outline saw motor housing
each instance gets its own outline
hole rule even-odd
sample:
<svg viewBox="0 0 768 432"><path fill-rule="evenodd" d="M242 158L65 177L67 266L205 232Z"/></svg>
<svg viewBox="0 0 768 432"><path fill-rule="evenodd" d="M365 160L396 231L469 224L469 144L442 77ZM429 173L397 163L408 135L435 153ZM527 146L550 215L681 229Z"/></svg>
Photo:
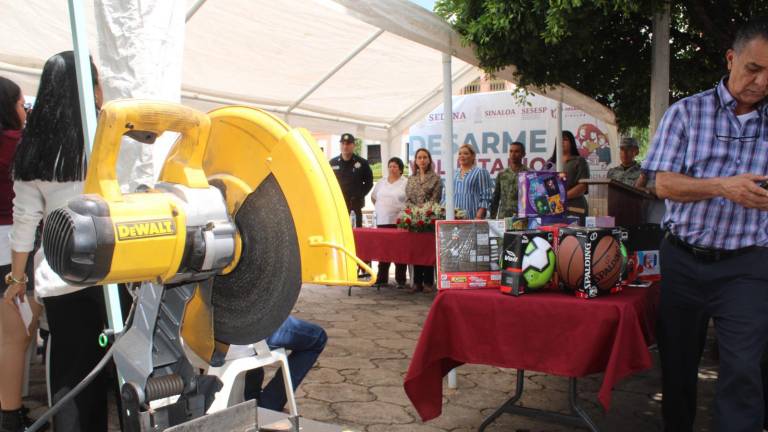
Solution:
<svg viewBox="0 0 768 432"><path fill-rule="evenodd" d="M67 206L53 211L45 224L46 256L52 268L68 283L85 286L101 284L105 281L118 283L140 280L152 280L166 284L196 281L211 278L233 261L236 229L229 217L221 192L214 187L195 189L173 183L159 183L153 191L125 195L124 201L108 202L98 195L89 194L70 201Z"/></svg>

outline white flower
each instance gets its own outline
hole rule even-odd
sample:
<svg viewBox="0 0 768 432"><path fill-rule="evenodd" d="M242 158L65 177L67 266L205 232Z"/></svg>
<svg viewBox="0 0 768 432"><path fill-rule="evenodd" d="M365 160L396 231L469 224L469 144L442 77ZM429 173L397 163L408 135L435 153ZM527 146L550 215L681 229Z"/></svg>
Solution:
<svg viewBox="0 0 768 432"><path fill-rule="evenodd" d="M361 166L360 162L356 162L354 165L354 168L360 168Z"/></svg>

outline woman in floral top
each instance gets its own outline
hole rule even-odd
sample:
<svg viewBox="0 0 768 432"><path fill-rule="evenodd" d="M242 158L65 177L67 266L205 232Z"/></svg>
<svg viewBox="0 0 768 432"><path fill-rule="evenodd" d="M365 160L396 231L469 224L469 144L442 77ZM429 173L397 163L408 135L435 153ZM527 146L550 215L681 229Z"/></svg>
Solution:
<svg viewBox="0 0 768 432"><path fill-rule="evenodd" d="M428 150L424 148L419 148L415 154L415 164L416 170L408 179L406 187L406 204L420 206L427 204L439 203L442 192L442 184L440 178L434 171L431 155ZM433 291L434 279L434 266L414 266L413 285L410 292L414 293L420 291L429 293Z"/></svg>

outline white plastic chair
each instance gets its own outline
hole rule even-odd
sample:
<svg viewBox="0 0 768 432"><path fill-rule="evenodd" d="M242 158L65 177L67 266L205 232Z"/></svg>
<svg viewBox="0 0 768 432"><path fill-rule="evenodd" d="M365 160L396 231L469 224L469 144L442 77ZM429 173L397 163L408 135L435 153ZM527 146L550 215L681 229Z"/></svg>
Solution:
<svg viewBox="0 0 768 432"><path fill-rule="evenodd" d="M290 415L298 416L294 393L290 375L287 356L284 349L270 350L265 340L253 344L242 346L233 345L229 348L224 364L220 367L208 366L207 374L219 377L223 384L222 389L216 393L214 401L208 411L209 414L228 408L244 401L244 380L245 372L271 364L280 362Z"/></svg>

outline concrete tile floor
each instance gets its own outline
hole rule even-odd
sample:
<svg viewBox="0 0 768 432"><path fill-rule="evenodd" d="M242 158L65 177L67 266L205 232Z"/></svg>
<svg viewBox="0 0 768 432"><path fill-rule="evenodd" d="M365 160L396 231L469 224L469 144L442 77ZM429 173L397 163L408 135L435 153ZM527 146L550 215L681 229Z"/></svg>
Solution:
<svg viewBox="0 0 768 432"><path fill-rule="evenodd" d="M328 346L297 392L299 413L306 418L345 426L353 430L372 432L432 432L443 431L460 432L477 430L484 418L504 402L514 389L515 371L480 365L466 365L458 368L458 389L449 389L444 385L443 416L425 423L421 421L403 391L402 382L423 323L435 294L412 294L390 287L376 288L352 288L352 296L347 296L347 287L327 287L306 285L294 310L295 316L321 324L329 334ZM581 404L603 431L642 432L660 431L660 372L657 366L650 370L633 376L621 382L614 390L612 409L606 415L597 402L596 395L602 376L596 375L581 379L579 385ZM567 407L567 379L532 373L526 375L526 391L521 403L526 406L565 411ZM711 431L711 405L717 373L716 365L706 352L700 372L698 431ZM544 431L555 432L576 430L570 427L504 414L487 431L539 432ZM37 416L44 408L44 373L38 359L33 369L31 381L31 394L26 402ZM113 414L110 430L120 430Z"/></svg>

